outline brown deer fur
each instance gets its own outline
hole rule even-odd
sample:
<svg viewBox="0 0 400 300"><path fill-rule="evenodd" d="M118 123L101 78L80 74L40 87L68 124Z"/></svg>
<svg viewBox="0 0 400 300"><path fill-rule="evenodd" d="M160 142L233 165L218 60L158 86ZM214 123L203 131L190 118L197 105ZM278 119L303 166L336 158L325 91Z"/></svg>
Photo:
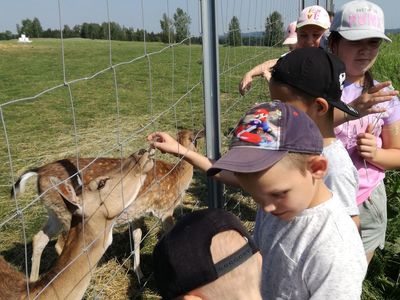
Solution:
<svg viewBox="0 0 400 300"><path fill-rule="evenodd" d="M67 182L62 182L59 178L51 176L49 180L54 189L63 200L71 216L70 228L61 254L53 267L37 281L27 283L23 274L18 272L12 268L0 257L1 290L0 299L65 299L81 299L90 281L92 271L112 241L112 229L115 223L115 219L136 198L148 172L153 166L153 160L148 157L150 153L146 152L142 155L133 155L123 160L121 164L95 177L83 187L80 196L76 194L74 188ZM29 285L29 295L27 287Z"/></svg>
<svg viewBox="0 0 400 300"><path fill-rule="evenodd" d="M56 247L57 253L61 252L65 236L69 229L71 216L59 194L53 190L49 189L50 185L49 178L53 176L63 180L69 178L69 182L78 192L83 181L83 187L94 178L119 165L121 160L117 158L78 158L66 158L25 172L17 181L11 193L17 195L23 192L25 183L30 177L36 175L38 191L48 212L48 221L41 230L32 239L33 246L31 280L37 280L39 274L40 258L44 248L52 237L57 236L61 230L64 238L59 238ZM124 215L117 219L117 224L123 224L141 218L147 213L151 213L162 220L163 230L168 230L173 223L172 217L174 209L180 202L192 179L194 167L182 159L177 165L160 160L155 160L153 168L148 172L147 177L139 193L138 197ZM182 145L196 152L194 133L188 130L182 130L178 132L177 139ZM142 233L139 227L134 230L133 236L135 248L134 270L140 280L142 276L139 266L139 249Z"/></svg>

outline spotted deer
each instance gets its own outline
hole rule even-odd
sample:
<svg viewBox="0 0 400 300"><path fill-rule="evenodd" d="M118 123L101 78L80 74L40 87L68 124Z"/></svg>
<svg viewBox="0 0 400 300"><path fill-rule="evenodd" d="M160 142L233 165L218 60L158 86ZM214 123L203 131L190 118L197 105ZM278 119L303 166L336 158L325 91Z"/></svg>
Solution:
<svg viewBox="0 0 400 300"><path fill-rule="evenodd" d="M92 271L112 241L112 230L116 219L136 198L148 172L153 168L153 159L149 157L149 151L141 155L135 154L123 160L99 176L94 176L81 189L78 194L68 179L63 181L59 177L47 176L47 186L64 204L70 215L69 230L62 251L55 264L37 281L27 281L24 275L17 271L6 262L3 257L0 257L0 299L77 299L82 299L90 281Z"/></svg>
<svg viewBox="0 0 400 300"><path fill-rule="evenodd" d="M117 224L123 224L134 221L138 221L147 214L151 214L161 220L163 232L167 232L172 227L174 222L173 217L174 210L183 199L193 177L193 166L182 158L178 163L171 163L161 160L155 159L154 167L149 173L143 186L141 189L137 198L117 221ZM203 137L203 130L196 133L189 130L182 130L177 133L177 141L186 148L193 151L197 151L197 139ZM134 254L134 270L139 280L144 276L140 267L140 244L142 237L142 229L134 224L133 234Z"/></svg>
<svg viewBox="0 0 400 300"><path fill-rule="evenodd" d="M38 279L41 255L49 240L62 232L56 244L57 253L61 252L66 234L69 229L71 215L57 192L51 191L42 193L48 189L50 176L54 176L63 180L68 179L75 190L79 190L83 183L83 187L93 178L115 167L120 163L120 159L112 158L66 158L25 172L16 182L11 192L16 196L23 192L27 180L33 176L37 176L37 189L48 212L48 218L46 223L40 231L33 237L32 244L33 251L32 256L32 265L30 279L33 281ZM161 219L163 229L168 230L173 223L173 211L183 197L192 179L194 167L182 159L178 164L169 163L155 158L153 168L149 171L137 198L131 206L116 222L120 225L137 220L149 213ZM142 230L136 226L133 232L134 252L134 270L139 280L143 277L140 267L140 243L142 236ZM200 132L195 136L193 132L188 130L180 130L177 135L177 139L183 146L196 151L195 138L202 136ZM78 168L84 170L80 173Z"/></svg>

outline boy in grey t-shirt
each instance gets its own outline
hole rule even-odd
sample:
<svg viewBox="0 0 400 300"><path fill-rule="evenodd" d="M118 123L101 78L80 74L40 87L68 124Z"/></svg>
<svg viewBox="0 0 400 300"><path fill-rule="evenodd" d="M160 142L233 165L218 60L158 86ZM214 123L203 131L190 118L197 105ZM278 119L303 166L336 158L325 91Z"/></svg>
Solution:
<svg viewBox="0 0 400 300"><path fill-rule="evenodd" d="M257 105L248 111L235 128L230 150L206 172L210 177L224 170L232 172L244 190L248 192L260 207L256 218L255 238L263 257L262 295L264 299L360 299L363 280L367 269L367 265L360 236L355 226L335 195L325 185L324 178L328 165L327 159L322 155L323 141L319 130L314 123L305 113L291 105L276 101Z"/></svg>

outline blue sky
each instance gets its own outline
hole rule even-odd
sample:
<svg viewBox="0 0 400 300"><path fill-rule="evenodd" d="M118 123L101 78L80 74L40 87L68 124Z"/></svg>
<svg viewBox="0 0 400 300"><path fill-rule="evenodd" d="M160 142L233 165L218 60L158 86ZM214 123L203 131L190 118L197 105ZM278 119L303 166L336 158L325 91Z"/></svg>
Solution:
<svg viewBox="0 0 400 300"><path fill-rule="evenodd" d="M110 20L135 29L144 27L150 31L159 32L161 15L166 12L171 18L177 7L179 7L188 12L192 19L191 33L196 35L200 32L199 11L200 0L108 0ZM280 11L284 17L285 25L298 17L300 0L216 0L219 19L218 24L220 32L225 32L232 16L235 15L239 17L242 32L263 30L265 18L274 10ZM3 0L0 12L0 33L9 30L16 33L16 24L20 24L22 19L38 17L44 29L51 28L59 28L58 0ZM85 22L101 23L107 20L107 0L60 0L62 25L66 24L71 26ZM374 2L382 7L385 13L386 28L400 28L400 19L398 15L400 8L400 1L390 0L375 0ZM334 0L336 11L347 0ZM306 5L313 5L318 1L307 0ZM324 6L327 0L320 0L320 5Z"/></svg>

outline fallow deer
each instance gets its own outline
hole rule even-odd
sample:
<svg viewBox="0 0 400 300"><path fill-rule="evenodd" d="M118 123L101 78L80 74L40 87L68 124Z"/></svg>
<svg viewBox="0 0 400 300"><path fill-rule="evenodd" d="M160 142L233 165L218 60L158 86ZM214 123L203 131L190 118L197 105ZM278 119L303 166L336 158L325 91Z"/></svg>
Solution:
<svg viewBox="0 0 400 300"><path fill-rule="evenodd" d="M24 275L13 268L0 256L0 299L76 299L82 299L90 281L92 271L112 241L112 230L116 219L136 198L148 172L153 166L153 161L149 156L149 151L141 155L133 155L123 160L99 176L94 177L84 185L78 194L70 183L59 178L51 176L47 178L50 189L57 193L64 203L65 207L71 215L68 234L62 251L54 266L37 281L33 282L27 281Z"/></svg>
<svg viewBox="0 0 400 300"><path fill-rule="evenodd" d="M118 225L138 220L148 214L151 214L160 219L162 223L162 228L165 233L172 227L174 222L173 217L174 210L178 204L182 201L193 177L193 166L182 158L178 163L171 163L155 159L154 168L149 172L144 184L141 189L137 198L117 221ZM196 143L197 139L203 137L203 130L196 133L189 130L182 130L177 133L177 141L186 148L197 152ZM134 224L133 238L134 250L134 270L139 280L144 276L140 267L140 244L142 237L142 229Z"/></svg>
<svg viewBox="0 0 400 300"><path fill-rule="evenodd" d="M42 229L33 237L32 244L33 251L32 256L31 281L38 280L41 254L51 238L63 231L56 244L57 253L61 253L64 237L69 229L69 225L71 216L58 193L51 191L42 193L48 189L50 176L54 176L64 180L69 179L71 185L77 190L88 182L94 177L98 176L119 164L120 159L112 158L66 158L25 172L16 182L11 192L16 196L23 192L27 180L33 176L37 176L37 183L38 191L48 212L48 220ZM193 173L193 166L182 159L178 164L168 163L161 160L154 160L154 166L149 172L137 198L126 213L117 220L118 224L125 224L143 217L146 213L151 213L162 220L163 230L168 230L173 223L172 215L175 208L182 198L192 179ZM142 230L138 227L133 231L134 248L134 270L140 281L142 274L139 266L140 260L140 243L142 235ZM201 136L200 132L195 136L193 132L188 130L180 130L177 135L177 141L187 148L196 151L195 142L196 138ZM78 168L84 171L79 172Z"/></svg>

